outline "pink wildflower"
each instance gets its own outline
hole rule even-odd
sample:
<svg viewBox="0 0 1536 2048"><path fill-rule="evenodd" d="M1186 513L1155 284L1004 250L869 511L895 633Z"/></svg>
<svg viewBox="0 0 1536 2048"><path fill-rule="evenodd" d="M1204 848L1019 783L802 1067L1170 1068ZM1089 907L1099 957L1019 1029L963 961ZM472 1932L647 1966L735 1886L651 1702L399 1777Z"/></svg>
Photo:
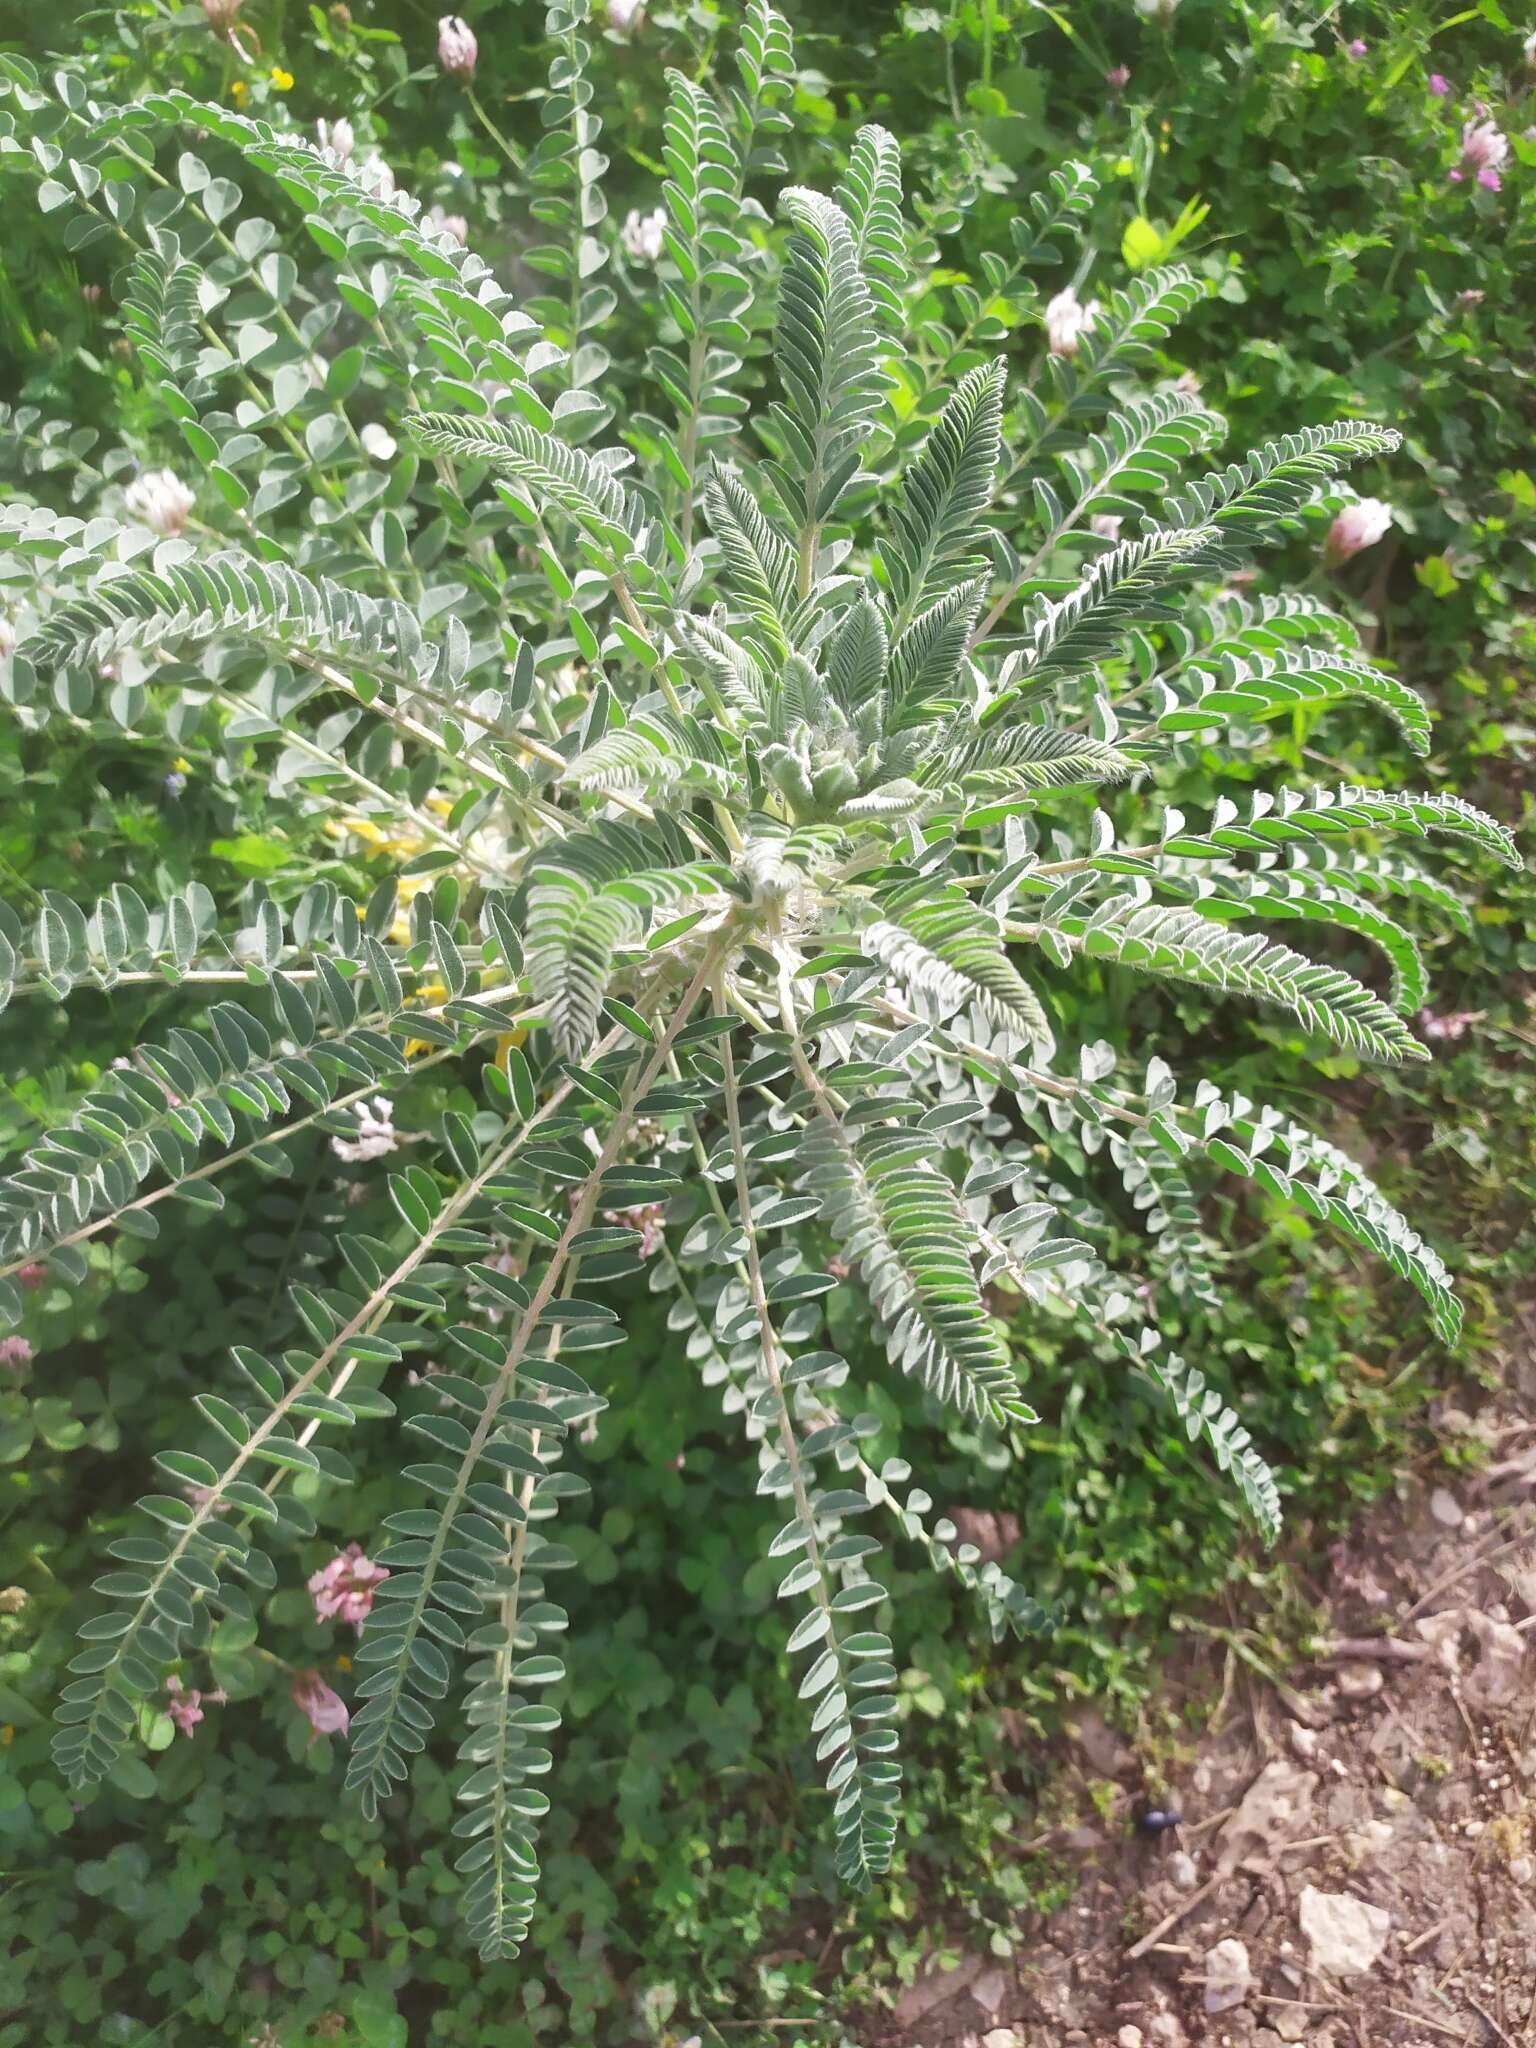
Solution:
<svg viewBox="0 0 1536 2048"><path fill-rule="evenodd" d="M1392 524L1392 509L1380 499L1359 499L1344 507L1332 523L1325 542L1325 558L1332 566L1341 563L1379 541Z"/></svg>
<svg viewBox="0 0 1536 2048"><path fill-rule="evenodd" d="M1451 88L1449 80L1442 74L1436 72L1429 75L1427 83L1429 92L1437 99L1445 98L1450 94Z"/></svg>
<svg viewBox="0 0 1536 2048"><path fill-rule="evenodd" d="M363 1555L360 1545L354 1542L308 1579L307 1585L313 1597L317 1622L338 1619L350 1622L359 1632L373 1605L374 1588L390 1575L387 1569L373 1563Z"/></svg>
<svg viewBox="0 0 1536 2048"><path fill-rule="evenodd" d="M1486 1010L1447 1013L1438 1015L1425 1008L1418 1013L1415 1019L1423 1036L1428 1040L1455 1042L1464 1037L1471 1027L1485 1020L1488 1014Z"/></svg>
<svg viewBox="0 0 1536 2048"><path fill-rule="evenodd" d="M323 1680L318 1671L311 1669L297 1673L291 1691L292 1700L310 1722L316 1734L347 1734L350 1723L350 1713L345 1703Z"/></svg>
<svg viewBox="0 0 1536 2048"><path fill-rule="evenodd" d="M197 1724L205 1718L201 1704L202 1694L198 1689L184 1689L179 1678L173 1674L165 1680L168 1694L167 1710L180 1732L190 1738Z"/></svg>
<svg viewBox="0 0 1536 2048"><path fill-rule="evenodd" d="M1122 92L1128 84L1131 74L1128 66L1119 64L1106 73L1106 82L1112 91L1116 93Z"/></svg>
<svg viewBox="0 0 1536 2048"><path fill-rule="evenodd" d="M1461 182L1468 173L1475 174L1477 182L1486 189L1496 191L1500 189L1499 170L1508 157L1509 141L1491 120L1465 122L1462 133L1462 153L1460 163L1450 174L1452 182Z"/></svg>
<svg viewBox="0 0 1536 2048"><path fill-rule="evenodd" d="M1346 54L1355 59L1362 59L1367 53L1369 47L1363 39L1355 38L1346 45Z"/></svg>
<svg viewBox="0 0 1536 2048"><path fill-rule="evenodd" d="M31 1364L34 1356L33 1347L25 1337L17 1335L0 1339L0 1367L18 1373L24 1372Z"/></svg>
<svg viewBox="0 0 1536 2048"><path fill-rule="evenodd" d="M48 1267L44 1261L29 1261L17 1270L16 1277L21 1286L28 1289L37 1289L46 1284L48 1277Z"/></svg>

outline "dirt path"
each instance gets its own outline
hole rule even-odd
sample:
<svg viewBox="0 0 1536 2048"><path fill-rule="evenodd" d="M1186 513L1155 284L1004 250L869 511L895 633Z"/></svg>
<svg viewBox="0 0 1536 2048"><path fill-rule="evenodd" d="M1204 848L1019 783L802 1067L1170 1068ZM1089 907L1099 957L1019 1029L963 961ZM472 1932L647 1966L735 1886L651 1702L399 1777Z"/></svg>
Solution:
<svg viewBox="0 0 1536 2048"><path fill-rule="evenodd" d="M1536 1429L1507 1408L1476 1420L1446 1410L1438 1426L1485 1437L1488 1468L1375 1513L1335 1556L1325 1599L1330 1652L1276 1688L1228 1653L1220 1710L1194 1750L1169 1767L1166 1804L1182 1813L1181 1827L1150 1840L1132 1830L1145 1780L1137 1759L1099 1722L1079 1724L1081 1825L1062 1834L1081 1866L1077 1895L1021 1942L1017 1965L972 1958L951 1973L920 1979L883 2023L859 2031L870 2048L1277 2048L1295 2042L1334 2048L1536 2048L1536 1552Z"/></svg>

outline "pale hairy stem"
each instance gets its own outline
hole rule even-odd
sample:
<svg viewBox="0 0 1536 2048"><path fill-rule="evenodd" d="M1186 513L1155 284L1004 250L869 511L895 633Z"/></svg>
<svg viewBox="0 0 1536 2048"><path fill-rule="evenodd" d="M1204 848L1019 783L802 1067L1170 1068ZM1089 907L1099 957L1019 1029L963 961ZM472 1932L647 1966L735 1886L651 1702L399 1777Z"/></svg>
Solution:
<svg viewBox="0 0 1536 2048"><path fill-rule="evenodd" d="M372 780L339 752L330 752L297 727L217 687L210 692L212 699L234 715L270 717L272 734L323 766L327 772L341 774L375 799L392 816L408 820L420 834L446 850L453 850L462 862L500 879L503 871L469 851L463 843L426 812ZM256 743L265 735L253 734L232 744Z"/></svg>
<svg viewBox="0 0 1536 2048"><path fill-rule="evenodd" d="M419 1566L420 1583L405 1621L401 1658L397 1659L393 1686L376 1697L386 1700L385 1723L392 1719L405 1679L409 1648L423 1625L422 1619L467 1488L498 1421L498 1410L515 1389L520 1368L544 1311L555 1297L569 1259L573 1239L590 1226L604 1175L615 1164L628 1137L637 1104L664 1068L674 1041L701 994L710 986L729 939L723 931L708 951L677 1004L661 1036L631 1076L621 1094L621 1104L548 1259L548 1263L516 1325L497 1375L485 1392L485 1404L459 1462L427 1554ZM366 1770L357 1782L368 1782Z"/></svg>
<svg viewBox="0 0 1536 2048"><path fill-rule="evenodd" d="M854 1685L827 1586L828 1567L819 1539L804 1464L780 1364L779 1351L761 1267L752 1215L738 1091L729 1036L721 1042L725 1107L733 1159L739 1226L744 1239L747 1282L759 1325L760 1357L774 1402L780 1445L788 1471L797 1520L806 1535L805 1554L815 1570L812 1597L826 1624L819 1640L835 1658L836 1685L845 1698L851 1698ZM858 1737L853 1737L853 1754L857 1756Z"/></svg>
<svg viewBox="0 0 1536 2048"><path fill-rule="evenodd" d="M876 994L872 999L902 1026L917 1023L928 1024L936 1034L946 1039L959 1051L991 1068L1002 1086L1013 1088L1020 1079L1039 1092L1064 1100L1075 1100L1093 1092L1082 1084L1020 1064L976 1043L947 1024L937 1026L889 996ZM1093 1094L1094 1104L1101 1112L1136 1126L1144 1126L1149 1119L1132 1111L1107 1102Z"/></svg>

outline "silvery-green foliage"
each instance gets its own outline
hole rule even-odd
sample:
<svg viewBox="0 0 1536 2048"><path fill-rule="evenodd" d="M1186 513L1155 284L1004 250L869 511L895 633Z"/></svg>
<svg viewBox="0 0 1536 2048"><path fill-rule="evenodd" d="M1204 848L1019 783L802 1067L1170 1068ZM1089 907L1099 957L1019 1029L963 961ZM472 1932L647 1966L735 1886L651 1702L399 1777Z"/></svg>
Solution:
<svg viewBox="0 0 1536 2048"><path fill-rule="evenodd" d="M894 1371L1027 1450L1030 1319L1075 1317L1113 1333L1129 1382L1166 1401L1273 1539L1280 1491L1208 1360L1169 1351L1139 1279L1106 1267L1103 1192L1145 1215L1151 1276L1185 1300L1195 1336L1226 1277L1199 1206L1214 1175L1237 1176L1374 1253L1417 1289L1447 1340L1460 1316L1444 1266L1355 1164L1275 1109L1176 1080L1150 1044L1074 1044L1056 995L1080 970L1188 984L1290 1017L1306 1044L1382 1063L1424 1057L1405 1020L1427 985L1410 914L1466 918L1460 898L1415 858L1429 834L1464 858L1516 859L1500 827L1451 795L1359 785L1257 788L1191 818L1165 797L1191 735L1258 754L1267 719L1306 711L1371 745L1384 717L1425 752L1425 707L1314 599L1236 596L1222 579L1248 549L1306 520L1346 462L1396 445L1373 424L1314 428L1204 474L1223 422L1186 393L1149 388L1159 342L1200 293L1177 268L1111 290L1074 356L1038 360L1039 284L1094 199L1088 170L1065 165L942 319L926 279L949 203L924 200L909 229L896 141L866 128L835 190L773 189L792 55L784 21L748 0L732 77L670 80L655 337L621 407L608 350L616 310L583 0L550 8L551 71L527 178L547 293L523 302L380 173L176 92L119 108L0 59L0 163L76 247L107 246L128 335L197 509L147 527L129 490L138 458L22 409L1 418L0 590L18 636L0 691L29 728L62 718L197 752L236 804L283 819L296 857L225 917L202 888L163 898L131 876L96 903L0 907L0 998L64 1001L78 984L162 986L162 1019L0 1182L0 1310L24 1262L83 1278L85 1242L113 1230L153 1239L176 1204L217 1207L226 1177L289 1173L304 1146L357 1131L353 1107L431 1065L451 1065L484 1102L384 1168L394 1223L340 1234L335 1284L292 1289L307 1341L275 1357L240 1347L115 1553L60 1710L59 1763L77 1785L109 1773L171 1665L272 1585L314 1523L304 1497L349 1483L348 1432L398 1425L405 1460L360 1665L347 1780L372 1812L438 1728L456 1731L466 1922L485 1956L514 1953L533 1913L572 1555L550 1525L586 1483L562 1453L604 1410L604 1353L624 1338L610 1291L649 1270L686 1352L745 1430L844 1879L865 1886L890 1862L901 1780L880 1539L912 1542L974 1592L994 1632L1049 1626L1029 1591L964 1547L898 1458L871 1465L826 1311L834 1287L862 1289ZM408 849L402 869L361 901L303 871L322 828ZM428 1332L443 1364L427 1403L404 1386L402 1336ZM1384 993L1335 962L1379 951Z"/></svg>

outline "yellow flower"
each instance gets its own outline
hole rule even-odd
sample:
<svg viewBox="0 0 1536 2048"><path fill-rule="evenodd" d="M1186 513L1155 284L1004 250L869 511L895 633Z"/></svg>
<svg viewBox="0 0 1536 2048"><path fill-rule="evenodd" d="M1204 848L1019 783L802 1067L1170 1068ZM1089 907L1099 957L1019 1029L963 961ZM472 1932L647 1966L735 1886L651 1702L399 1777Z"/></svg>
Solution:
<svg viewBox="0 0 1536 2048"><path fill-rule="evenodd" d="M245 81L238 79L231 81L229 88L230 97L238 104L242 104L248 96L248 87Z"/></svg>
<svg viewBox="0 0 1536 2048"><path fill-rule="evenodd" d="M519 1048L524 1044L528 1036L527 1028L519 1028L509 1033L499 1036L496 1043L495 1065L505 1072L507 1065L507 1057L510 1049Z"/></svg>
<svg viewBox="0 0 1536 2048"><path fill-rule="evenodd" d="M184 757L178 756L173 763L173 770L178 773L187 774L191 772L191 763Z"/></svg>
<svg viewBox="0 0 1536 2048"><path fill-rule="evenodd" d="M8 1747L13 1743L16 1731L13 1725L7 1724L0 1730L0 1747Z"/></svg>
<svg viewBox="0 0 1536 2048"><path fill-rule="evenodd" d="M352 1659L343 1653L336 1658L336 1669L342 1673L349 1673L353 1667Z"/></svg>
<svg viewBox="0 0 1536 2048"><path fill-rule="evenodd" d="M292 88L295 82L294 76L281 67L274 66L269 74L275 89L280 92L284 92Z"/></svg>

